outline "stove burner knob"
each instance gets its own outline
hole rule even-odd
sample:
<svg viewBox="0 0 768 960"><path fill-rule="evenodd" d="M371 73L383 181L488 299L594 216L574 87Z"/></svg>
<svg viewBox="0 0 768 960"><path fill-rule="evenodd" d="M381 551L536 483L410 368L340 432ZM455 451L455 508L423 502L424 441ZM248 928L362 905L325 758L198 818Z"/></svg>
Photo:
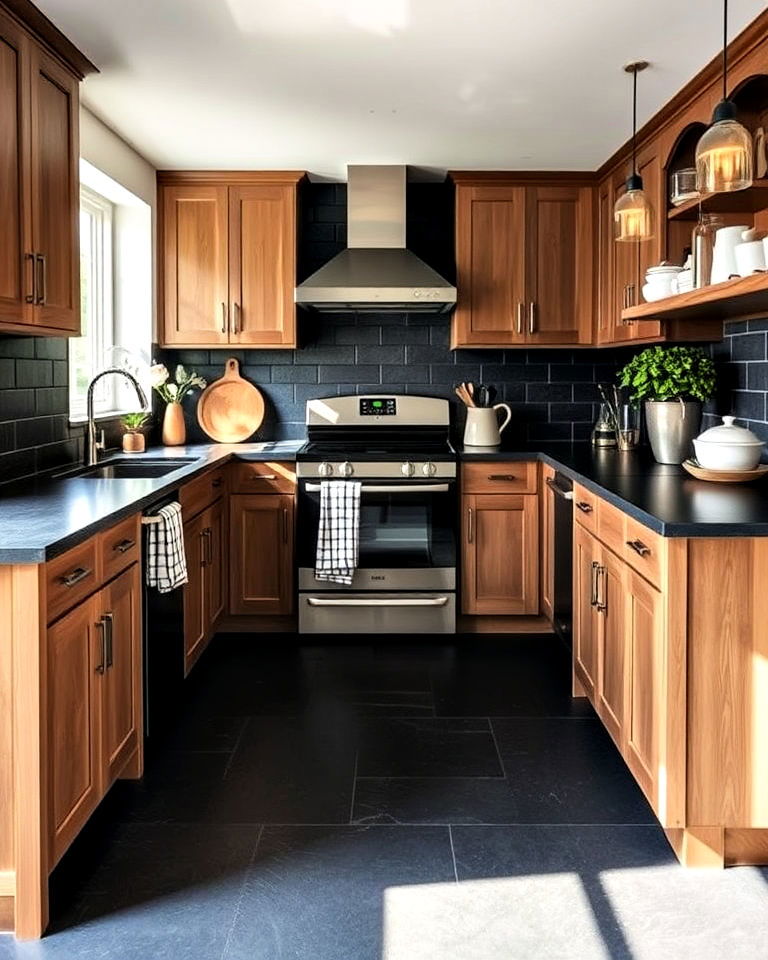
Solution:
<svg viewBox="0 0 768 960"><path fill-rule="evenodd" d="M406 461L401 466L401 471L402 475L406 477L410 477L414 475L415 471L415 467L412 462Z"/></svg>
<svg viewBox="0 0 768 960"><path fill-rule="evenodd" d="M333 475L334 469L332 464L328 462L322 462L319 466L318 471L321 477L328 477Z"/></svg>
<svg viewBox="0 0 768 960"><path fill-rule="evenodd" d="M431 462L425 462L422 467L422 472L425 476L430 477L434 477L437 471L437 468L435 464Z"/></svg>
<svg viewBox="0 0 768 960"><path fill-rule="evenodd" d="M340 470L341 474L345 477L350 477L354 474L354 469L353 465L348 461L346 461L340 465Z"/></svg>

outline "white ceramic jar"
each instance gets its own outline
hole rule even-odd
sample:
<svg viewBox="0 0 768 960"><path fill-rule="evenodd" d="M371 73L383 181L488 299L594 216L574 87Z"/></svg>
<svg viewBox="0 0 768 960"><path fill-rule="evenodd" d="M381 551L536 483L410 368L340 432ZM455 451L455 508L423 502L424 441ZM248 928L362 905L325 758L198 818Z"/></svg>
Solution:
<svg viewBox="0 0 768 960"><path fill-rule="evenodd" d="M673 283L683 269L680 265L662 264L648 269L645 276L645 283L642 289L643 298L648 302L654 302L670 296L677 292Z"/></svg>
<svg viewBox="0 0 768 960"><path fill-rule="evenodd" d="M764 444L751 430L734 425L734 416L723 416L723 424L704 431L699 437L693 440L697 461L704 468L715 470L753 470L760 461Z"/></svg>

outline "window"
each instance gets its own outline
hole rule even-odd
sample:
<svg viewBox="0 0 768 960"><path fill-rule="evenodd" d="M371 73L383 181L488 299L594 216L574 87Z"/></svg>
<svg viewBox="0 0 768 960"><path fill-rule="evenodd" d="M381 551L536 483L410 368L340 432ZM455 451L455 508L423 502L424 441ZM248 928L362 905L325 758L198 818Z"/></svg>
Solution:
<svg viewBox="0 0 768 960"><path fill-rule="evenodd" d="M95 374L109 365L115 342L113 291L114 268L113 253L114 204L88 187L82 187L80 198L80 251L82 336L71 340L69 353L70 415L73 419L86 417L86 395L88 384ZM97 414L104 415L116 412L118 408L115 378L106 376L97 385L94 397L94 409Z"/></svg>

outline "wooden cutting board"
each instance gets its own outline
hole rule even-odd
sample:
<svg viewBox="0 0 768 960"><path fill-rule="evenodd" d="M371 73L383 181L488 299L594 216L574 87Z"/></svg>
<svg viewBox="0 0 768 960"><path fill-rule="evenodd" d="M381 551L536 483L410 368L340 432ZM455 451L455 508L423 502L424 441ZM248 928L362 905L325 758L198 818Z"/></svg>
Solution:
<svg viewBox="0 0 768 960"><path fill-rule="evenodd" d="M252 384L240 376L238 359L230 358L226 362L223 377L208 385L201 395L197 407L198 422L207 435L213 440L223 443L235 443L244 441L253 435L263 422L265 410L265 404L261 392Z"/></svg>

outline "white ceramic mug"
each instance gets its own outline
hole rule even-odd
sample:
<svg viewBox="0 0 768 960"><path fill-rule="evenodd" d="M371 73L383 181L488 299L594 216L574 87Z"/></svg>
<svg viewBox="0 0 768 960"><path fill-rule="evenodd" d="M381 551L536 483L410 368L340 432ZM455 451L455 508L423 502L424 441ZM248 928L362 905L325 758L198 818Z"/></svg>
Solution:
<svg viewBox="0 0 768 960"><path fill-rule="evenodd" d="M737 270L740 276L744 277L752 275L755 271L764 271L766 267L765 252L762 240L742 242L736 246L734 251Z"/></svg>
<svg viewBox="0 0 768 960"><path fill-rule="evenodd" d="M490 407L467 407L467 416L464 434L464 446L490 447L499 445L501 441L500 435L511 420L512 414L510 407L503 402ZM504 421L499 425L497 411L502 408L506 413Z"/></svg>
<svg viewBox="0 0 768 960"><path fill-rule="evenodd" d="M742 234L749 228L745 225L720 227L716 232L713 253L711 280L712 284L723 282L727 280L738 272L735 256L735 249L742 241Z"/></svg>

